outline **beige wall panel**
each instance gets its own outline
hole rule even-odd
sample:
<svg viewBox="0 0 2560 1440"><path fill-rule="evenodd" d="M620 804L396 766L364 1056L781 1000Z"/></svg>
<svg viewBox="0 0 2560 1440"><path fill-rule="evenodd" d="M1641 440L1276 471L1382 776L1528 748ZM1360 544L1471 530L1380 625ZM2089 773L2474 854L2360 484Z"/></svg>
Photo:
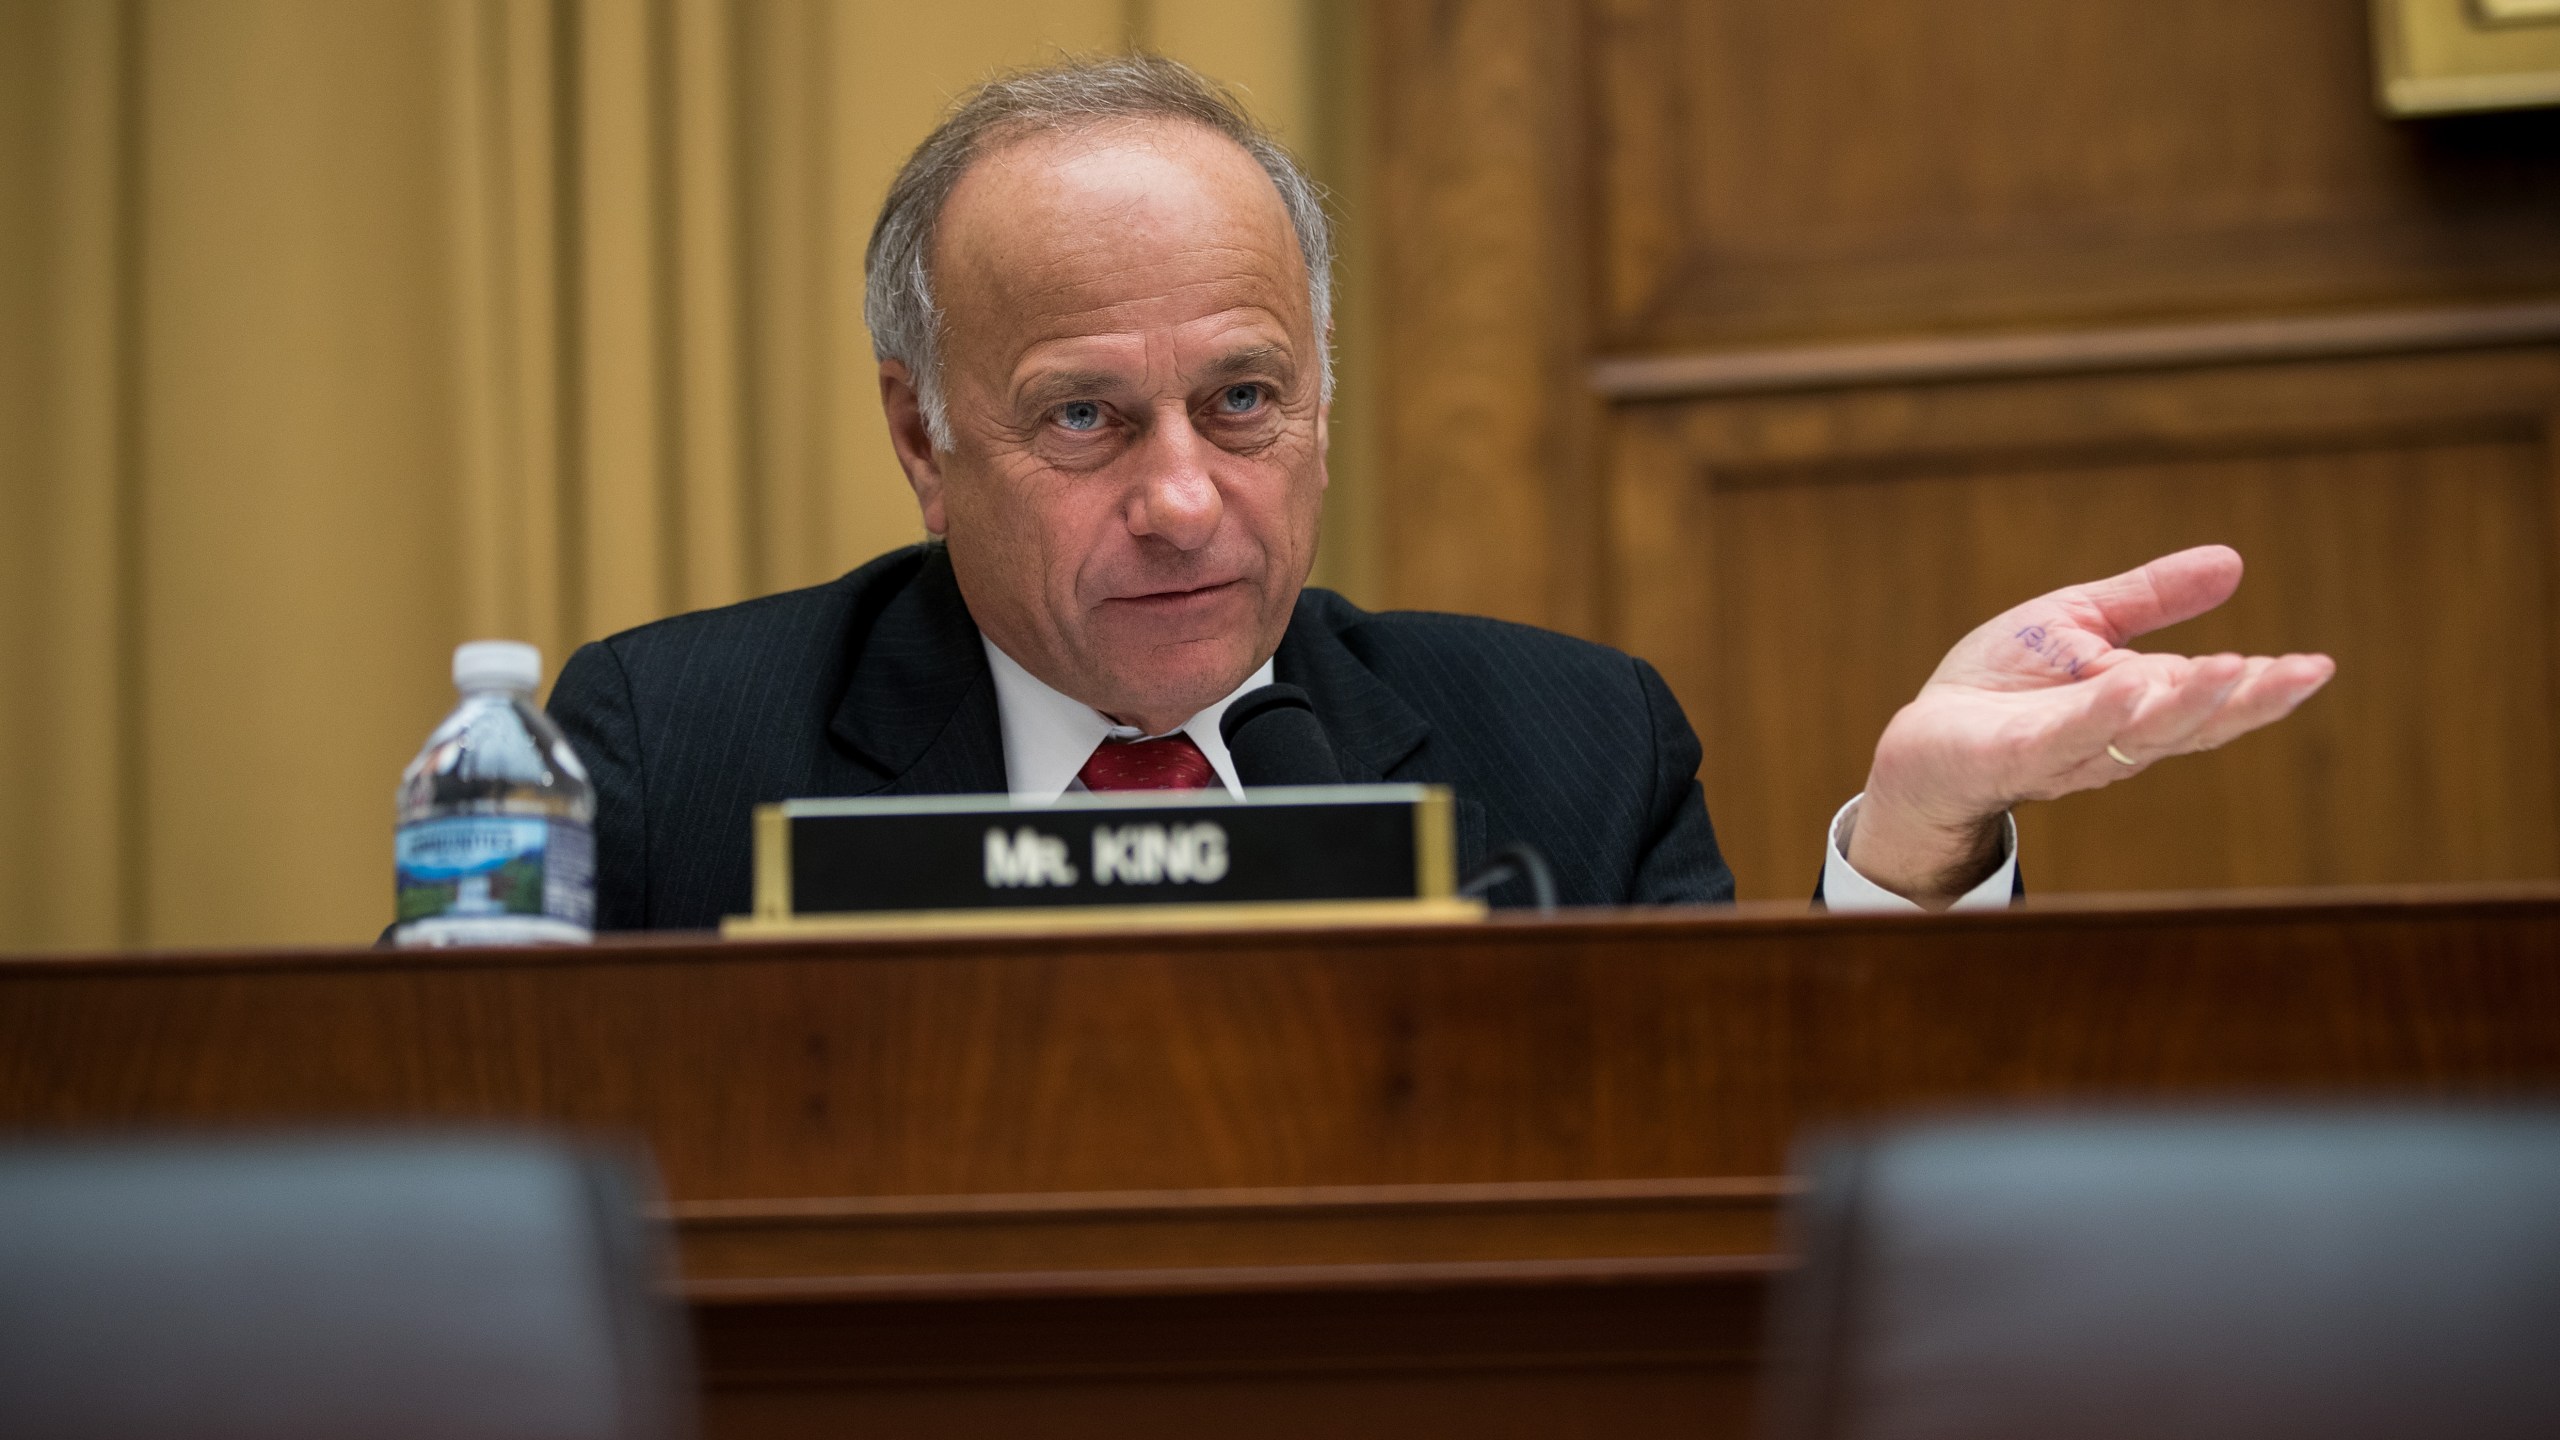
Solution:
<svg viewBox="0 0 2560 1440"><path fill-rule="evenodd" d="M48 322L41 268L50 248L46 225L51 170L48 65L52 52L50 14L27 0L0 3L0 676L9 677L0 686L0 947L35 943L36 859L47 840L36 817L34 752L42 691L25 682L38 665L39 545L48 431L43 419Z"/></svg>
<svg viewBox="0 0 2560 1440"><path fill-rule="evenodd" d="M0 694L0 946L301 941L370 936L386 910L390 790L400 767L446 705L449 646L478 634L536 639L555 670L575 643L676 610L827 579L921 533L882 432L861 305L861 252L890 173L956 95L997 68L1120 46L1160 19L1166 44L1247 87L1275 124L1316 135L1310 10L988 0L926 7L851 0L389 0L385 2L0 0L0 665L23 680Z"/></svg>
<svg viewBox="0 0 2560 1440"><path fill-rule="evenodd" d="M1319 7L1310 0L1272 0L1268 3L1241 5L1211 0L1157 0L1134 8L1140 19L1138 40L1232 86L1257 117L1296 150L1307 154L1320 144L1314 70L1317 54L1313 42Z"/></svg>
<svg viewBox="0 0 2560 1440"><path fill-rule="evenodd" d="M741 519L748 590L759 593L821 582L839 572L837 547L827 532L831 489L838 481L832 450L835 407L876 403L839 356L869 358L858 334L837 345L834 328L841 286L858 286L860 276L840 274L841 254L833 233L832 34L828 7L806 0L778 0L734 10L738 62L756 83L737 86L739 124L747 140L737 155L739 244L750 260L739 274L747 317L738 357L745 429L741 461L749 476Z"/></svg>
<svg viewBox="0 0 2560 1440"><path fill-rule="evenodd" d="M43 403L50 432L42 537L44 600L39 604L41 728L32 753L42 844L36 859L36 911L46 944L89 945L139 937L141 795L138 661L133 643L139 622L138 455L129 402L136 378L139 298L130 292L139 231L137 180L129 165L139 124L130 63L138 47L128 11L74 5L56 9L51 250L46 274L50 345Z"/></svg>
<svg viewBox="0 0 2560 1440"><path fill-rule="evenodd" d="M128 901L133 790L123 777L131 746L127 655L121 648L126 610L126 434L118 413L126 372L122 276L125 188L118 164L130 103L124 91L123 25L114 7L23 3L6 10L11 38L0 46L18 73L0 86L7 99L0 137L9 172L0 218L11 318L0 324L0 413L0 567L0 642L12 681L0 699L0 792L0 894L0 946L107 945L132 934Z"/></svg>
<svg viewBox="0 0 2560 1440"><path fill-rule="evenodd" d="M489 3L443 6L448 47L445 54L454 304L452 313L460 459L456 480L456 572L462 589L461 637L516 637L536 643L556 662L575 638L568 612L576 607L564 501L572 486L565 467L564 426L571 416L562 358L577 347L562 331L564 279L560 227L569 208L554 110L565 37L552 12L532 5Z"/></svg>
<svg viewBox="0 0 2560 1440"><path fill-rule="evenodd" d="M392 785L402 764L448 701L443 658L456 629L450 481L456 459L445 296L436 15L426 6L346 6L330 0L248 0L223 7L171 2L148 10L142 73L150 79L144 146L142 536L147 936L199 943L343 940L377 929L386 908Z"/></svg>
<svg viewBox="0 0 2560 1440"><path fill-rule="evenodd" d="M655 83L664 58L652 6L630 3L581 6L575 60L578 329L579 550L573 557L581 605L571 613L572 628L582 638L602 636L660 617L673 606L679 550L667 504L672 479L666 441L683 411L669 384L669 296L659 232L665 209L661 97Z"/></svg>
<svg viewBox="0 0 2560 1440"><path fill-rule="evenodd" d="M738 54L730 0L675 0L666 41L672 53L665 103L679 115L706 122L680 126L673 140L671 220L667 225L675 294L670 335L676 391L688 399L668 448L679 477L670 521L679 536L675 597L686 609L729 603L753 594L748 555L739 349L742 343L737 157L743 147L737 127Z"/></svg>

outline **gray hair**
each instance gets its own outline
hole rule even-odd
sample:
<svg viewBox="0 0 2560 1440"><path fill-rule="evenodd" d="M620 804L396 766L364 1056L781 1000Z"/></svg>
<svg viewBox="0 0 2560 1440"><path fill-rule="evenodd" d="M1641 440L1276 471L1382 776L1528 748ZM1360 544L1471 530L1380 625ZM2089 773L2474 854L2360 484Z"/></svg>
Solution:
<svg viewBox="0 0 2560 1440"><path fill-rule="evenodd" d="M934 299L930 260L941 212L969 166L993 148L1037 132L1065 132L1118 120L1167 119L1193 123L1231 140L1261 165L1284 203L1309 277L1310 310L1321 355L1321 392L1329 399L1333 384L1330 332L1332 292L1332 235L1321 192L1282 145L1218 83L1169 58L1140 53L1076 59L999 75L967 94L906 161L890 188L866 248L864 314L877 359L900 361L913 377L926 426L936 450L949 450L952 438L940 371L941 312Z"/></svg>

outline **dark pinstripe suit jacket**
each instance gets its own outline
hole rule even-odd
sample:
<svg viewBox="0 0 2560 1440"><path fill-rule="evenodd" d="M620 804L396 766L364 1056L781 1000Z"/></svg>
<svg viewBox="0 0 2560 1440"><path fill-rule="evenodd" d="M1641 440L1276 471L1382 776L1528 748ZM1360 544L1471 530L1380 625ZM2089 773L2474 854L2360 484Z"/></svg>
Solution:
<svg viewBox="0 0 2560 1440"><path fill-rule="evenodd" d="M889 554L830 584L665 620L581 648L564 668L549 702L597 783L598 928L705 928L751 907L750 812L756 804L797 797L1004 792L1007 781L992 674L945 554L921 546ZM1648 664L1607 648L1515 624L1450 615L1363 612L1329 590L1305 590L1275 658L1277 679L1305 687L1351 781L1441 782L1455 790L1461 874L1498 846L1526 840L1547 856L1566 905L1721 902L1734 896L1696 778L1701 748L1665 683ZM1505 889L1494 900L1525 903L1525 891Z"/></svg>

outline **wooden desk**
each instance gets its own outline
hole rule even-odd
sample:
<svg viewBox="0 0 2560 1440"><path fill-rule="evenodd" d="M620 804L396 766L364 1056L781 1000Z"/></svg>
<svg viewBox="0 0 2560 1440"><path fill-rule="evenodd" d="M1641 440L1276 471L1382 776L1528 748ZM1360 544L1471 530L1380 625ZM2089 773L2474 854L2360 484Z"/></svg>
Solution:
<svg viewBox="0 0 2560 1440"><path fill-rule="evenodd" d="M1788 1145L1807 1127L1930 1107L2128 1097L2542 1097L2560 1089L2560 887L2538 889L2068 904L1931 921L1734 912L1607 915L1444 929L728 945L686 938L547 952L194 954L0 960L0 1124L15 1130L320 1120L534 1120L645 1137L665 1172L697 1317L714 1435L1719 1435L1746 1430L1765 1277L1780 1266Z"/></svg>

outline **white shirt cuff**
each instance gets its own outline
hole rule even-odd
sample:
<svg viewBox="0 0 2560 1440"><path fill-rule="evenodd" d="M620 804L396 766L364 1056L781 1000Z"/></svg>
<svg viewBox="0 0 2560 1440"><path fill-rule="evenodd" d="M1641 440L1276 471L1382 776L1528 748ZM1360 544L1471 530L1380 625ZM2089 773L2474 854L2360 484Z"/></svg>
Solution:
<svg viewBox="0 0 2560 1440"><path fill-rule="evenodd" d="M1863 798L1863 794L1854 797L1835 814L1829 828L1823 879L1824 904L1834 912L1860 912L1921 911L1924 907L1867 879L1846 860L1841 843L1842 828ZM2005 908L2012 902L2016 875L2018 843L2014 815L2003 815L2003 857L1998 867L1986 878L1952 903L1951 909Z"/></svg>

